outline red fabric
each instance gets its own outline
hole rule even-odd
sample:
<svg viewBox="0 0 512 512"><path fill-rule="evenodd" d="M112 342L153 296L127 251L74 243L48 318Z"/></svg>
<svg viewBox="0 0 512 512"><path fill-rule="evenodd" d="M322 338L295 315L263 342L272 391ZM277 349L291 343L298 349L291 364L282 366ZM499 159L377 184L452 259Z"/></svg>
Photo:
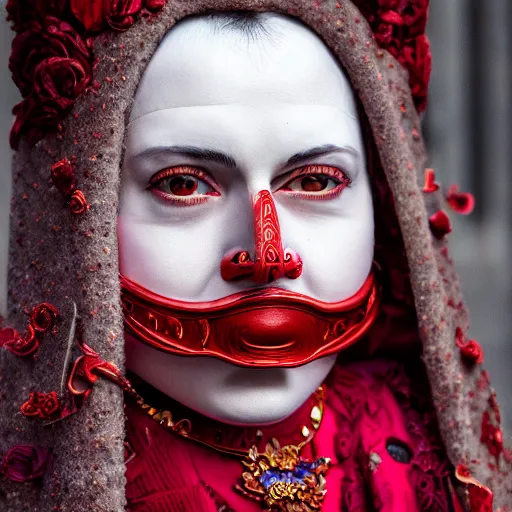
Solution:
<svg viewBox="0 0 512 512"><path fill-rule="evenodd" d="M388 362L371 362L335 368L327 383L328 394L323 421L315 438L303 453L305 457L331 457L332 465L327 474L327 494L322 512L379 510L385 512L406 510L410 512L449 511L449 494L446 486L449 470L431 411L421 403L399 365ZM233 488L243 473L239 459L230 457L182 438L164 429L138 409L131 401L127 401L127 495L129 512L172 512L261 511L260 504L238 494ZM408 463L397 462L386 447L391 442L407 447L412 458ZM273 427L275 431L290 431L289 419Z"/></svg>

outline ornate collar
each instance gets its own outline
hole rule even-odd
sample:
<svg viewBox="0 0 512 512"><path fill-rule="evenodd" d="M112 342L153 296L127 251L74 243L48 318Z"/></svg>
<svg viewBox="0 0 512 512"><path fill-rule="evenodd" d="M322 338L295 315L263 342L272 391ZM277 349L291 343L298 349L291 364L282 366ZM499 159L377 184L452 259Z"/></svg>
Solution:
<svg viewBox="0 0 512 512"><path fill-rule="evenodd" d="M329 458L306 459L301 456L301 451L313 438L320 425L323 414L324 390L321 386L296 412L281 422L263 427L244 427L229 425L206 417L181 405L134 376L130 379L137 384L138 392L131 384L124 387L128 400L132 400L150 417L165 428L181 436L225 454L242 457L242 463L245 468L236 489L246 496L260 502L271 512L288 512L292 510L300 512L311 512L320 510L326 491L325 473L330 465ZM153 405L149 405L145 400L151 400Z"/></svg>
<svg viewBox="0 0 512 512"><path fill-rule="evenodd" d="M130 388L125 388L128 399L134 400L138 407L158 423L167 429L195 442L205 445L219 452L242 457L246 456L251 449L255 449L259 452L265 451L267 445L277 438L281 444L302 447L309 443L313 438L320 425L323 414L325 393L323 387L319 387L301 407L287 418L277 423L266 426L242 426L230 425L207 417L180 404L154 388L133 374L129 374Z"/></svg>

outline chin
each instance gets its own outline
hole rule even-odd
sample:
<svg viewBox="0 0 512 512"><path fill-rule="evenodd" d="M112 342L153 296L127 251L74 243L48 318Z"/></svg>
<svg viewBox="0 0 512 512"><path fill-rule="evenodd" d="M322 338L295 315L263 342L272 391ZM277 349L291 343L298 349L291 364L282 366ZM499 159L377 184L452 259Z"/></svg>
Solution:
<svg viewBox="0 0 512 512"><path fill-rule="evenodd" d="M267 425L279 422L292 414L308 399L311 394L309 388L301 392L282 386L255 386L252 390L247 387L224 389L215 396L210 406L210 411L200 411L207 415L225 423L248 426L253 425Z"/></svg>
<svg viewBox="0 0 512 512"><path fill-rule="evenodd" d="M274 368L258 369L238 367L220 360L208 357L182 357L163 353L141 343L127 333L125 345L128 368L155 388L184 405L206 416L226 423L245 425L262 425L274 423L286 418L301 406L323 382L337 360L335 355L322 358L297 368Z"/></svg>

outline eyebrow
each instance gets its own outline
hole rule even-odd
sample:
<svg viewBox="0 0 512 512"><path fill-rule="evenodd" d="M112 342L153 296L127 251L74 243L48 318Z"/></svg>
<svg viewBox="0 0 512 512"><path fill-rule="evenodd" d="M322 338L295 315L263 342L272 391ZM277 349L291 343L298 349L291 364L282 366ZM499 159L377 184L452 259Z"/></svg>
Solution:
<svg viewBox="0 0 512 512"><path fill-rule="evenodd" d="M175 155L188 157L199 160L208 161L220 164L227 168L237 168L237 161L231 156L215 150L190 146L158 146L144 150L136 155L134 158L136 160L158 156L167 155ZM358 153L355 149L349 146L340 146L329 144L318 146L295 154L286 161L285 166L295 165L303 161L316 157L323 156L330 153L347 153L357 157Z"/></svg>
<svg viewBox="0 0 512 512"><path fill-rule="evenodd" d="M228 168L237 168L237 163L233 157L217 151L209 149L190 146L159 146L155 147L149 148L137 154L134 158L136 160L164 155L175 155L189 157L195 159L213 162L220 164Z"/></svg>
<svg viewBox="0 0 512 512"><path fill-rule="evenodd" d="M294 165L306 160L316 157L323 156L330 153L347 153L352 155L358 158L358 152L353 148L349 146L343 146L345 147L330 144L318 146L296 154L287 160L286 166Z"/></svg>

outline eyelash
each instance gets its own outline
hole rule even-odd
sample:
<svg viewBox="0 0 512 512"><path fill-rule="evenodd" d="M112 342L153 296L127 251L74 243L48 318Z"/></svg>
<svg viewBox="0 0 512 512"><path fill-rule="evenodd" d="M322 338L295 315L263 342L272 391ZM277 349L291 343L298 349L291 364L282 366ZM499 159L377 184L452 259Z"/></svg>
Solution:
<svg viewBox="0 0 512 512"><path fill-rule="evenodd" d="M220 196L220 192L217 190L217 186L213 179L206 172L199 168L191 166L178 166L165 169L160 171L151 178L147 189L156 195L176 206L182 207L202 204L207 201L212 197ZM166 178L170 178L175 176L193 176L210 187L213 191L204 194L187 197L183 196L172 195L157 189L157 188Z"/></svg>
<svg viewBox="0 0 512 512"><path fill-rule="evenodd" d="M168 168L158 172L151 178L147 189L156 195L176 206L182 207L203 204L213 197L217 197L221 195L217 188L217 185L208 173L199 168L191 166L178 166ZM345 188L351 185L351 179L346 173L335 167L326 165L309 165L290 172L288 177L276 192L286 193L288 197L309 200L329 200L339 197ZM206 193L187 196L179 196L175 194L170 194L156 188L166 179L175 176L193 176L199 181L210 187L212 191ZM326 176L335 183L334 188L326 191L312 191L314 192L303 191L283 190L284 187L290 186L293 182L302 177L311 176Z"/></svg>
<svg viewBox="0 0 512 512"><path fill-rule="evenodd" d="M345 188L350 186L352 182L350 178L346 173L335 167L326 165L309 165L292 171L288 180L280 187L279 191L285 193L290 197L294 198L310 200L329 200L339 197ZM316 175L327 176L337 184L333 189L323 192L316 192L281 190L292 183L299 178L304 177L310 175Z"/></svg>

